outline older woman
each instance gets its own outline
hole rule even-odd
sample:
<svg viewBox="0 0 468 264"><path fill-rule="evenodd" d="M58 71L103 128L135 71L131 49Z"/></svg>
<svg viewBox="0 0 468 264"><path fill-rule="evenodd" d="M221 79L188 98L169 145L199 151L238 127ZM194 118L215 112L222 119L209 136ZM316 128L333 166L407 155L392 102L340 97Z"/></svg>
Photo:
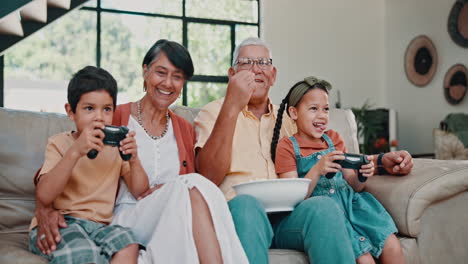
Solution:
<svg viewBox="0 0 468 264"><path fill-rule="evenodd" d="M117 199L112 223L132 228L141 244L146 246L146 250L140 252L139 263L248 263L247 259L235 231L231 216L222 192L206 178L195 173L194 153L195 131L189 122L173 113L168 107L179 97L184 84L193 74L194 69L190 55L186 49L178 43L166 40L159 40L149 50L144 58L142 65L145 95L139 101L118 106L112 122L116 125L125 125L136 132L136 138L140 160L149 178L151 189L136 200L122 181Z"/></svg>

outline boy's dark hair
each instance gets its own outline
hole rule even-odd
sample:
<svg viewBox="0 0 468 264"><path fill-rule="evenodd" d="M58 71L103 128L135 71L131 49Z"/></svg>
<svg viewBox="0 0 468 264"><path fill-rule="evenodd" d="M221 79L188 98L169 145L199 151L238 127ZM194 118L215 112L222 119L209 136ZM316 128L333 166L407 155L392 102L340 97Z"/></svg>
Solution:
<svg viewBox="0 0 468 264"><path fill-rule="evenodd" d="M98 68L94 66L87 66L75 73L69 83L68 87L68 91L67 98L70 105L73 113L75 113L77 105L82 95L89 92L103 90L107 91L113 100L114 112L116 107L117 91L117 85L116 81L110 73L102 68Z"/></svg>
<svg viewBox="0 0 468 264"><path fill-rule="evenodd" d="M309 91L313 89L320 89L324 91L328 94L328 91L332 88L330 84L326 80L321 80L311 76L306 78L302 81L298 82L292 86L285 98L282 101L279 108L273 134L271 146L271 157L273 162L275 162L277 144L279 139L280 131L282 124L283 115L286 108L288 116L290 116L288 107L291 106L296 107L299 103L304 95Z"/></svg>
<svg viewBox="0 0 468 264"><path fill-rule="evenodd" d="M142 62L142 66L146 65L149 66L151 62L158 58L162 51L166 55L169 60L176 68L181 69L183 73L186 80L190 79L193 75L194 71L194 66L190 54L187 49L183 46L176 42L167 40L165 39L161 39L156 42L147 52Z"/></svg>

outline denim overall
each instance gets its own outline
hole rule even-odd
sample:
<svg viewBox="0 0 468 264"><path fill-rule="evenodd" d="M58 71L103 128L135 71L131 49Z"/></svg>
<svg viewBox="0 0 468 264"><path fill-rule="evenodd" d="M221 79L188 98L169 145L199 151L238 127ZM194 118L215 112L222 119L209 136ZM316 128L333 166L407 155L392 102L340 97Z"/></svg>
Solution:
<svg viewBox="0 0 468 264"><path fill-rule="evenodd" d="M356 258L368 252L375 257L379 257L381 253L387 238L392 234L398 231L391 217L385 209L370 193L364 192L355 192L349 184L345 181L340 170L331 180L321 176L311 196L312 197L324 196L332 198L341 209L343 213L344 220L347 228L354 253ZM307 173L318 161L324 155L335 150L334 144L328 136L324 133L323 138L330 147L325 150L316 152L303 158L300 154L300 149L297 141L292 135L290 138L294 147L294 151L296 158L298 176L303 178Z"/></svg>

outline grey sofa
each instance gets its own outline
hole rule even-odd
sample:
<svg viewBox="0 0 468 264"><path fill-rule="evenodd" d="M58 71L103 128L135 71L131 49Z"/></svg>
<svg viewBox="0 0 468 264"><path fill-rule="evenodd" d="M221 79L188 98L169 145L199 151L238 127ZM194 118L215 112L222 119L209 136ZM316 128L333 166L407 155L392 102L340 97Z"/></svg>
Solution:
<svg viewBox="0 0 468 264"><path fill-rule="evenodd" d="M407 263L417 264L422 263L466 263L468 258L468 168L468 161L451 161L416 159L413 172L406 177L385 176L373 177L368 181L367 190L375 195L393 216L399 230L399 237L403 246ZM0 108L0 263L10 264L46 263L45 260L28 252L27 245L27 237L28 227L34 212L34 194L33 175L42 162L46 140L50 135L73 128L73 124L63 115L57 114L22 111ZM344 136L349 152L358 152L356 125L352 112L348 110L331 110L331 127ZM270 249L270 263L308 263L307 258L301 251ZM197 113L197 109L175 106L174 111L192 122Z"/></svg>

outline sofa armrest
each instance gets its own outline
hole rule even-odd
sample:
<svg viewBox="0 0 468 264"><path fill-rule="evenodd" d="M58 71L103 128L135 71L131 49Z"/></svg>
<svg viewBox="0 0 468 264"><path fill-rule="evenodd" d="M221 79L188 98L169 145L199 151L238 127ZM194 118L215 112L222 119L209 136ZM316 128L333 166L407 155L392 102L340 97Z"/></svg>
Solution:
<svg viewBox="0 0 468 264"><path fill-rule="evenodd" d="M392 216L400 233L410 237L417 237L421 230L421 217L426 209L432 205L444 200L449 199L457 194L468 191L468 161L451 161L427 159L414 159L414 167L411 173L406 176L380 176L370 178L366 186L366 190L374 195L383 205ZM464 211L467 208L459 208Z"/></svg>

